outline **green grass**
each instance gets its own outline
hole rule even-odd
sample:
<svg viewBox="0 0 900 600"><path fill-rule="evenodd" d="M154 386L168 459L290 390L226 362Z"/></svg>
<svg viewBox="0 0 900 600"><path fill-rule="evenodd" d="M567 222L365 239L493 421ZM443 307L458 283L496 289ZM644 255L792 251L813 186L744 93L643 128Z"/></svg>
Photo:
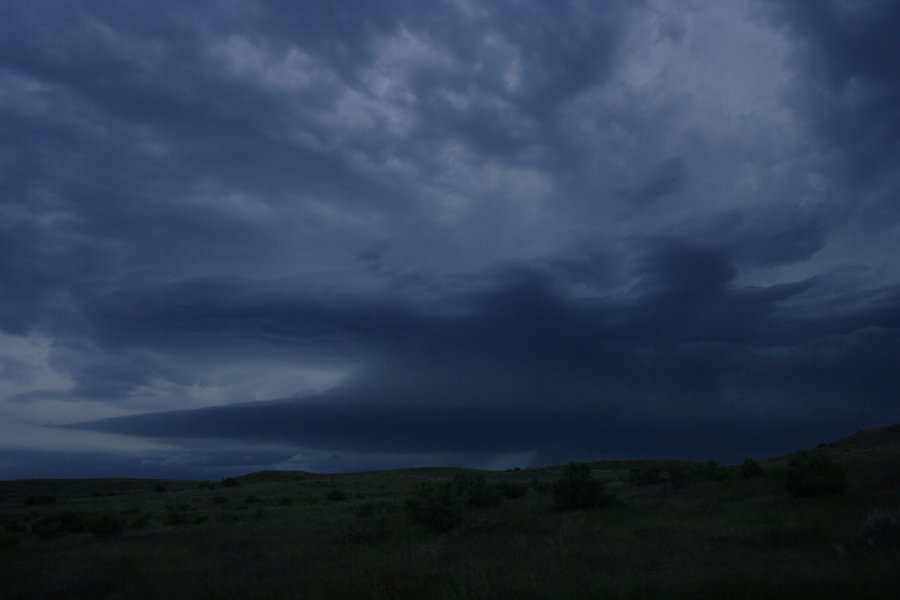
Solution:
<svg viewBox="0 0 900 600"><path fill-rule="evenodd" d="M741 478L737 469L724 481L694 478L675 489L664 473L673 463L664 461L592 463L592 474L617 501L590 511L554 512L551 492L534 492L532 480L554 482L564 467L483 473L491 485L505 480L530 486L528 493L497 505L464 510L459 527L440 533L410 519L403 506L420 483L443 483L460 469L421 469L333 475L267 472L243 476L234 487L217 482L120 480L0 481L0 598L767 598L900 598L900 547L867 537L863 522L874 509L896 509L900 503L900 482L894 470L900 457L900 446L893 437L873 443L837 444L821 450L847 468L849 487L844 495L793 499L783 487L788 457L760 462L764 474L752 479ZM635 482L632 469L662 469L659 483ZM327 500L328 493L338 487L346 492L343 500Z"/></svg>

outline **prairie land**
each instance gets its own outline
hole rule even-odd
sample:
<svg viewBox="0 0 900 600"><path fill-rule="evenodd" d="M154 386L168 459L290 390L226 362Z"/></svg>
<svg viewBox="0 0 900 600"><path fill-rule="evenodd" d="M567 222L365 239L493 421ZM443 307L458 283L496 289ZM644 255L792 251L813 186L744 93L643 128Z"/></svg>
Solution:
<svg viewBox="0 0 900 600"><path fill-rule="evenodd" d="M589 463L591 478L603 483L603 496L594 508L557 509L555 483L566 473L566 466L493 472L430 468L348 474L263 472L221 481L163 481L124 479L0 481L0 598L673 598L900 598L900 427L866 431L808 452L836 466L845 478L840 491L794 495L785 488L795 455L759 460L759 471L680 461L616 461Z"/></svg>

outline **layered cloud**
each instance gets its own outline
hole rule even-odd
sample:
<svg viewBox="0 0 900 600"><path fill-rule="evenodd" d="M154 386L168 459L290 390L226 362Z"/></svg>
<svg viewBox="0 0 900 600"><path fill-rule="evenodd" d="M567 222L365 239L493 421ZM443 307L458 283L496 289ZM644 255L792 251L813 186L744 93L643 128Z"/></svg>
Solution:
<svg viewBox="0 0 900 600"><path fill-rule="evenodd" d="M484 465L595 455L717 455L775 451L850 428L897 419L900 345L900 212L897 207L900 122L898 10L888 2L735 2L631 2L524 4L514 2L164 3L142 8L111 3L8 6L0 10L0 180L0 414L10 432L74 424L137 436L147 460L191 473L280 464L322 468L453 461ZM22 475L21 434L1 445ZM49 444L40 464L54 465Z"/></svg>

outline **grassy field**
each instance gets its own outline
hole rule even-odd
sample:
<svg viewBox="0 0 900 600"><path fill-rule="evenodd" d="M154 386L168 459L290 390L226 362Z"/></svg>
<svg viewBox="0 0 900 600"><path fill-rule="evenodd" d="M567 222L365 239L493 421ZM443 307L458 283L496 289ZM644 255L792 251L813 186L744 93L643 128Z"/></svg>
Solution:
<svg viewBox="0 0 900 600"><path fill-rule="evenodd" d="M604 482L604 503L590 510L556 511L552 483L560 478L565 467L485 473L468 477L471 482L482 476L494 500L479 506L449 505L454 519L449 527L435 527L411 508L427 489L438 490L460 470L423 469L331 475L290 472L265 472L217 482L127 480L45 480L0 482L0 597L5 598L696 598L900 598L900 428L869 431L811 451L826 456L846 472L845 493L795 498L784 489L792 456L760 461L761 475L745 478L739 469L671 461L623 461L590 464L592 477Z"/></svg>

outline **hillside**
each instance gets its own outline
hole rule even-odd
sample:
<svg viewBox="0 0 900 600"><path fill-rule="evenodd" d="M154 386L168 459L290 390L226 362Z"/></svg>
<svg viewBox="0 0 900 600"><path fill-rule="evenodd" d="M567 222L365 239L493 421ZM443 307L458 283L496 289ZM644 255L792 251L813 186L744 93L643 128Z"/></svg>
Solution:
<svg viewBox="0 0 900 600"><path fill-rule="evenodd" d="M864 431L809 451L803 456L827 456L846 471L846 486L841 494L794 498L784 487L792 456L760 461L761 474L744 478L740 468L671 460L591 462L590 475L604 484L603 502L593 510L555 511L553 485L563 474L565 466L497 472L430 468L334 475L269 471L213 482L120 479L0 481L0 578L3 598L510 598L802 598L900 598L900 579L896 567L900 558L900 442L900 426Z"/></svg>

